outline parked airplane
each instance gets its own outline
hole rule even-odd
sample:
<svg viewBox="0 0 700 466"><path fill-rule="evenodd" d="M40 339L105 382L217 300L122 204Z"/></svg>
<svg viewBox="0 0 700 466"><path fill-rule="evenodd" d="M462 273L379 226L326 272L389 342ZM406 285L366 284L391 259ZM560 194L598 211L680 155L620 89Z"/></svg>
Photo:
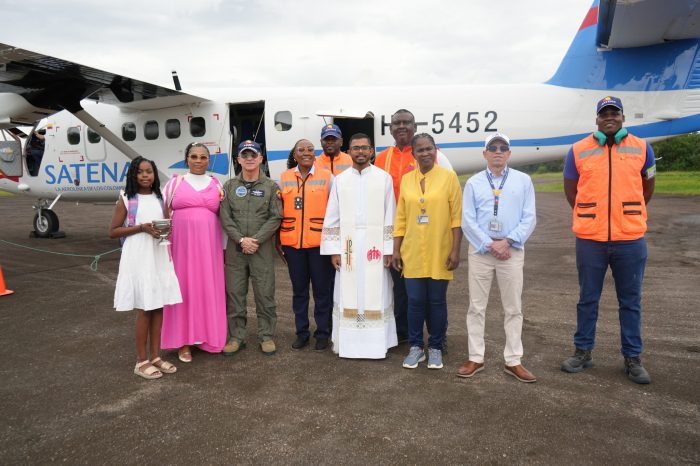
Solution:
<svg viewBox="0 0 700 466"><path fill-rule="evenodd" d="M333 121L348 135L360 131L371 134L380 150L393 142L388 130L391 113L400 108L408 108L415 113L419 131L432 134L459 174L483 167L482 142L488 132L503 131L510 135L515 151L509 163L518 165L562 159L571 144L594 129L594 103L609 93L622 98L626 112L626 126L635 134L652 141L700 130L700 11L691 0L650 0L630 2L596 0L584 19L568 51L553 77L544 83L531 85L461 86L430 88L300 88L258 91L235 88L226 95L198 97L52 57L0 44L0 127L6 139L0 142L0 189L38 197L34 226L37 236L49 236L58 231L59 222L54 207L57 200L113 200L123 185L129 162L139 154L156 161L164 181L185 169L183 151L189 141L205 142L212 154L210 172L223 180L235 174L235 149L240 140L254 138L263 145L268 169L274 178L284 169L290 147L300 138L317 140L321 125ZM16 128L22 124L46 129L43 158L37 166L26 163L34 141L22 145Z"/></svg>

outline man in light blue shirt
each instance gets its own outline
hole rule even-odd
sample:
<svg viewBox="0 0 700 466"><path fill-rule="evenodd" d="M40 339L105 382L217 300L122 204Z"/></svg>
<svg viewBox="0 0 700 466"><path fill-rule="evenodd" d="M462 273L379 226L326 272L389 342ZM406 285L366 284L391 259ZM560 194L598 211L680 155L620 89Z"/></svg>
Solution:
<svg viewBox="0 0 700 466"><path fill-rule="evenodd" d="M469 378L483 369L485 348L484 337L485 313L494 273L497 279L504 311L504 327L506 338L504 353L506 373L523 382L535 382L537 378L522 365L523 350L521 336L523 318L521 308L521 298L523 282L524 245L535 228L536 220L534 188L531 179L527 174L508 167L507 162L511 154L509 137L501 133L494 133L486 138L483 154L487 162L486 170L476 173L466 183L463 194L463 206L462 229L469 242L468 271L470 303L467 315L469 358L458 370L458 377Z"/></svg>

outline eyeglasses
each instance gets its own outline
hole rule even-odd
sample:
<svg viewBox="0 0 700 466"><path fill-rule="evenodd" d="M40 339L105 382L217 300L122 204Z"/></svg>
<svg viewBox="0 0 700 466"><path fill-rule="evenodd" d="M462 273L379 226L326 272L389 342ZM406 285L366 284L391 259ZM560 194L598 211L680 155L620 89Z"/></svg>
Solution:
<svg viewBox="0 0 700 466"><path fill-rule="evenodd" d="M351 145L350 150L355 151L368 151L372 149L372 146L366 145L361 145L363 146L355 145L357 146L352 146Z"/></svg>
<svg viewBox="0 0 700 466"><path fill-rule="evenodd" d="M504 153L510 150L509 145L496 145L495 144L487 146L487 150L491 152L499 152Z"/></svg>
<svg viewBox="0 0 700 466"><path fill-rule="evenodd" d="M190 154L189 156L188 154L188 159L193 160L191 161L196 161L200 160L205 161L209 159L209 157L208 155L204 155L200 156L195 154Z"/></svg>
<svg viewBox="0 0 700 466"><path fill-rule="evenodd" d="M239 154L238 157L242 159L246 159L250 158L252 159L257 158L259 154L251 151L246 151L244 152Z"/></svg>

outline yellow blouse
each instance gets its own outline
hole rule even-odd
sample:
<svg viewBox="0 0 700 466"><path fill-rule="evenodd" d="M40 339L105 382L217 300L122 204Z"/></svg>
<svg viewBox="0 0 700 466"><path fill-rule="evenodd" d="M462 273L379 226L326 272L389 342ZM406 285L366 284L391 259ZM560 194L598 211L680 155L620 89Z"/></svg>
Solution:
<svg viewBox="0 0 700 466"><path fill-rule="evenodd" d="M394 228L394 237L404 237L400 250L403 263L403 275L407 278L427 278L452 280L453 272L447 270L446 263L453 244L453 236L452 229L461 227L462 207L462 194L457 176L453 171L436 165L424 176L418 168L404 175L401 181ZM421 192L420 181L425 178L425 192ZM427 224L424 216L419 222L420 215L427 216Z"/></svg>

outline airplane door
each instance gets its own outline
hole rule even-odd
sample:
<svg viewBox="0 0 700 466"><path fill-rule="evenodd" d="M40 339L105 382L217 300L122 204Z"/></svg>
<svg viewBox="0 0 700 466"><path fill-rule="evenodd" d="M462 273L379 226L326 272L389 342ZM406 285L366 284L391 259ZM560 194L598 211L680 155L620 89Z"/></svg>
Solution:
<svg viewBox="0 0 700 466"><path fill-rule="evenodd" d="M107 155L105 142L99 134L95 132L85 125L83 125L84 131L83 137L84 145L84 152L88 160L95 162L104 161Z"/></svg>

